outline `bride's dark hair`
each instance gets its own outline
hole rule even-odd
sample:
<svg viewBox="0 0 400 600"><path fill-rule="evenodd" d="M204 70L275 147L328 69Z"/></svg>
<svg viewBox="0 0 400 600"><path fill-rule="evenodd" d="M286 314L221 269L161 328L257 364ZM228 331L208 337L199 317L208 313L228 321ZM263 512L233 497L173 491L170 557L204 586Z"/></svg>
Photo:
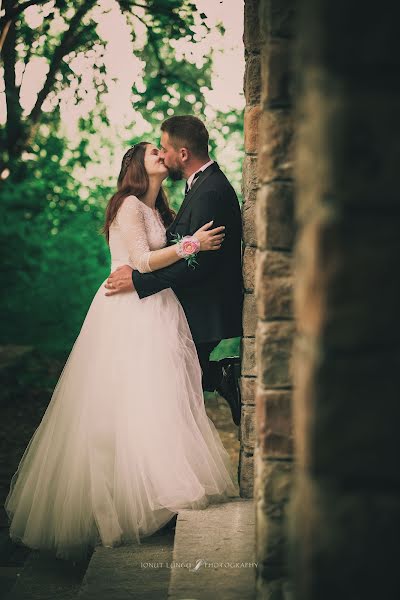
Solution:
<svg viewBox="0 0 400 600"><path fill-rule="evenodd" d="M149 178L144 164L145 150L149 142L143 141L131 147L124 155L117 183L117 192L110 199L106 208L105 219L105 223L102 231L105 235L108 243L109 241L109 229L124 199L130 195L136 195L139 199L147 192L149 184ZM163 222L166 228L172 223L175 215L174 211L170 208L166 194L161 185L156 201L155 206L159 211Z"/></svg>

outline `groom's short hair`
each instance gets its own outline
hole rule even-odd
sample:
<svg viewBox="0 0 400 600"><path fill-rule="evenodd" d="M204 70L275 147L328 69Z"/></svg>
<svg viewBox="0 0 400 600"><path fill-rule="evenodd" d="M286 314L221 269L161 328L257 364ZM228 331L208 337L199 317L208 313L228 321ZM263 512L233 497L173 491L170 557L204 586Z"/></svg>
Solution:
<svg viewBox="0 0 400 600"><path fill-rule="evenodd" d="M167 133L171 142L175 149L182 147L187 148L194 156L202 158L208 156L208 146L209 134L203 122L195 116L189 115L184 115L180 116L173 116L164 121L161 126L161 130Z"/></svg>

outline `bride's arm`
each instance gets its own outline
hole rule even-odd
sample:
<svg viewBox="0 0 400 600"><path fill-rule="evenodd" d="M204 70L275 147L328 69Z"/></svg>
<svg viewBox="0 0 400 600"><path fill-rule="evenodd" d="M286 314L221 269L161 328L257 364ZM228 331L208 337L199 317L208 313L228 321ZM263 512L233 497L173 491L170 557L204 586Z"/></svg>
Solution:
<svg viewBox="0 0 400 600"><path fill-rule="evenodd" d="M144 219L143 208L140 200L133 196L128 196L124 201L119 210L117 218L121 233L128 247L131 261L141 273L151 272L171 265L182 259L177 253L176 245L169 246L162 249L152 251L149 246L147 236ZM223 238L223 232L224 227L220 227L210 230L211 223L207 223L198 230L195 235L200 242L200 251L219 250Z"/></svg>
<svg viewBox="0 0 400 600"><path fill-rule="evenodd" d="M200 243L200 251L219 250L224 236L223 231L225 226L221 226L213 229L210 229L212 222L208 222L196 231L194 235ZM149 266L151 271L155 271L175 263L182 258L182 257L177 254L177 245L175 244L159 250L151 251L149 259Z"/></svg>

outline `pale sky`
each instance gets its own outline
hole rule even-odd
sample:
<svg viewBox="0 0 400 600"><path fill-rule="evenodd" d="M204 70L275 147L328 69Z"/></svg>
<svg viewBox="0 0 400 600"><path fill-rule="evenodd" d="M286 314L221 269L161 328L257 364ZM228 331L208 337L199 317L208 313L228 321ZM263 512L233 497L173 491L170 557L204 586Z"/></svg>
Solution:
<svg viewBox="0 0 400 600"><path fill-rule="evenodd" d="M136 19L135 26L136 39L133 43L130 36L130 29L115 0L98 0L93 16L98 24L99 36L107 43L105 58L106 73L103 77L108 87L108 95L103 97L111 127L106 129L103 123L98 118L98 132L112 145L123 148L124 140L132 139L133 134L137 136L151 133L151 127L135 109L132 93L133 84L141 91L143 84L141 75L145 64L133 53L145 43L145 27ZM195 0L198 9L207 15L207 23L212 30L204 39L191 45L184 41L172 41L177 56L201 66L204 56L212 47L213 59L212 90L204 94L209 105L203 118L211 124L213 120L214 110L227 111L232 108L244 109L243 84L244 63L243 34L243 0ZM82 78L81 89L84 88L81 101L78 105L73 95L78 83L73 78L69 86L62 92L60 106L62 122L62 132L75 144L82 134L76 129L79 117L85 118L96 105L96 96L93 84L93 67L97 62L101 48L94 46L91 50L78 54L69 64L74 73ZM22 81L21 92L21 103L26 113L30 113L48 70L46 59L32 58L24 74L22 64L17 65L17 80ZM91 142L93 156L98 158L88 171L76 174L82 183L88 185L91 177L102 177L101 166L110 154L108 148L102 146L98 137ZM41 23L53 6L53 0L42 7L30 7L24 12L28 23L34 28ZM5 122L5 101L4 92L0 87L0 124ZM236 153L234 141L227 141L222 151L229 162L229 152ZM215 24L221 21L226 29L224 37L214 29ZM62 31L63 22L52 20L53 32ZM43 110L51 111L54 98L48 97L43 106ZM120 159L118 155L114 165L109 165L110 173L115 173ZM196 33L201 37L203 27L198 25ZM158 107L154 106L151 110L156 113Z"/></svg>
<svg viewBox="0 0 400 600"><path fill-rule="evenodd" d="M212 28L220 20L227 31L223 37L215 30L208 34L205 39L192 46L190 56L185 41L174 44L178 56L185 56L186 59L201 65L203 55L212 47L214 51L214 65L212 81L213 90L207 94L207 100L211 106L223 110L244 107L242 90L244 65L244 54L242 42L243 28L243 0L195 0L199 11L207 14L207 24ZM105 56L109 93L104 100L108 108L108 115L113 125L118 127L137 119L131 99L131 87L134 82L140 86L141 72L144 66L134 54L134 47L130 37L130 29L114 0L100 0L97 5L97 19L100 36L107 41L107 50ZM78 116L85 116L95 105L95 93L91 83L92 67L96 62L97 48L92 51L79 54L71 63L71 69L82 77L82 83L86 91L84 100L77 107L73 101L74 83L63 92L61 105L63 122L71 124L70 135ZM24 74L21 90L21 102L25 111L29 112L34 104L37 93L44 80L48 67L44 59L33 58ZM42 9L31 7L24 11L29 24L37 26L46 15L46 6L52 7L52 1ZM4 124L5 110L4 93L1 93L0 119ZM138 23L136 30L139 34L134 45L143 44L143 34ZM17 78L21 78L23 65L17 65ZM53 28L60 30L60 23L53 22ZM48 111L51 107L48 100L44 107ZM108 12L103 14L105 8Z"/></svg>

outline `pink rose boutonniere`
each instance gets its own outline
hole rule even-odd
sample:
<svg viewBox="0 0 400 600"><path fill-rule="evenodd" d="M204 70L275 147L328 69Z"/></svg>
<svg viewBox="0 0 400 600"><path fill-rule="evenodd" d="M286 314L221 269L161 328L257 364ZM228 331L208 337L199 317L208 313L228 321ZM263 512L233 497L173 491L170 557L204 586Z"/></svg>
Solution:
<svg viewBox="0 0 400 600"><path fill-rule="evenodd" d="M183 236L183 237L178 234L173 235L174 238L173 243L177 244L176 251L179 257L184 258L187 262L188 266L194 268L198 263L196 259L196 256L200 249L200 241L194 236Z"/></svg>

